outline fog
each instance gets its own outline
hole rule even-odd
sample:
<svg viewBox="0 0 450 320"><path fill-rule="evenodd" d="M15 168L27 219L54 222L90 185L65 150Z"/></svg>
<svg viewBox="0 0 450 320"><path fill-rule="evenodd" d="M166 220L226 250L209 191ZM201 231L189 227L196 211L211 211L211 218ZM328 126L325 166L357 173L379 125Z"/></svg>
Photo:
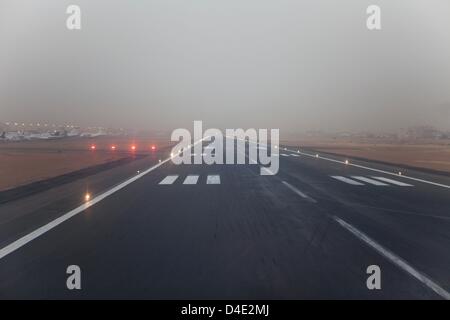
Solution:
<svg viewBox="0 0 450 320"><path fill-rule="evenodd" d="M307 130L360 130L389 131L413 125L430 125L450 130L450 2L446 0L385 0L349 0L341 1L307 0L154 0L150 1L74 0L0 0L0 121L42 121L148 129L168 129L192 126L192 120L204 120L205 126L223 128L279 128L283 131L300 132ZM374 3L381 7L382 31L369 31L366 27L366 7ZM80 5L82 12L82 29L69 31L66 27L66 7L71 4Z"/></svg>

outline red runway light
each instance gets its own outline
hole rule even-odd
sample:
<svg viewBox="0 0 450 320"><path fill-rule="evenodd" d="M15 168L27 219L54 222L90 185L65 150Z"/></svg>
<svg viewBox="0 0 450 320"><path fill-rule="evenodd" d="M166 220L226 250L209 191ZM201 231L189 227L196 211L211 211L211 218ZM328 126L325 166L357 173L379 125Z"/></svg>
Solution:
<svg viewBox="0 0 450 320"><path fill-rule="evenodd" d="M152 151L156 150L156 146L154 145L152 145L151 148Z"/></svg>
<svg viewBox="0 0 450 320"><path fill-rule="evenodd" d="M97 149L96 148L96 146L95 145L91 145L90 149L93 150Z"/></svg>
<svg viewBox="0 0 450 320"><path fill-rule="evenodd" d="M116 150L116 146L114 144L112 147L111 145L111 150Z"/></svg>
<svg viewBox="0 0 450 320"><path fill-rule="evenodd" d="M136 146L134 145L132 145L131 148L132 151L135 151L136 150Z"/></svg>

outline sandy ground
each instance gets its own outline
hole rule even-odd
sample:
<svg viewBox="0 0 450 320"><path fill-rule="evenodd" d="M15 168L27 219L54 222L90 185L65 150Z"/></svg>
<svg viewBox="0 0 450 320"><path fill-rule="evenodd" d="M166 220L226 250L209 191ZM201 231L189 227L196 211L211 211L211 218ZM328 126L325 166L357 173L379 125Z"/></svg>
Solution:
<svg viewBox="0 0 450 320"><path fill-rule="evenodd" d="M446 140L442 140L438 142L423 141L419 141L415 143L394 143L387 141L373 141L368 140L362 141L350 141L343 139L299 139L297 140L289 140L283 142L289 145L314 148L319 151L341 154L344 156L352 156L381 161L389 163L405 165L442 171L446 172L450 172L450 141Z"/></svg>
<svg viewBox="0 0 450 320"><path fill-rule="evenodd" d="M152 144L161 149L169 144L160 140L148 138L109 137L89 138L79 138L59 140L43 141L6 142L0 143L0 191L74 171L95 165L121 159L130 156L132 153L131 148L132 144L136 146L134 153L150 153ZM111 150L112 145L116 145L116 150ZM92 145L96 146L95 150L90 149Z"/></svg>

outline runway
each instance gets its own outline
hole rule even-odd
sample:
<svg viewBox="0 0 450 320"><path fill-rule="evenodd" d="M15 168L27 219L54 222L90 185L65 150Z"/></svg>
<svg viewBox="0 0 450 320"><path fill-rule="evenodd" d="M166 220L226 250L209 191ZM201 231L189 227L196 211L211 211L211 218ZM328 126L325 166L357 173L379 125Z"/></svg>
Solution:
<svg viewBox="0 0 450 320"><path fill-rule="evenodd" d="M176 165L171 162L169 152L165 151L17 200L0 205L0 298L51 299L137 298L146 299L450 299L450 178L442 176L364 161L357 161L281 146L279 150L280 170L276 176L261 176L259 164L225 165ZM68 290L66 269L70 264L81 267L82 290ZM379 265L381 272L381 290L369 290L366 285L369 265ZM88 190L93 199L87 204L82 197Z"/></svg>

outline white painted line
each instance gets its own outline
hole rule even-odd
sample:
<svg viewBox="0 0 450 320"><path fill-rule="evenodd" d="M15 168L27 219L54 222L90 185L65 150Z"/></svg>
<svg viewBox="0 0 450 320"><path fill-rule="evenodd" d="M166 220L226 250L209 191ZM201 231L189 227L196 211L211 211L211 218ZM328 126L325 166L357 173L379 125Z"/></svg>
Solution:
<svg viewBox="0 0 450 320"><path fill-rule="evenodd" d="M220 178L220 176L218 175L208 175L207 178L207 184L219 184L221 183Z"/></svg>
<svg viewBox="0 0 450 320"><path fill-rule="evenodd" d="M170 175L166 177L161 181L158 183L161 185L169 185L174 183L178 177L178 175Z"/></svg>
<svg viewBox="0 0 450 320"><path fill-rule="evenodd" d="M291 154L291 156L296 157L300 157L300 155L296 154Z"/></svg>
<svg viewBox="0 0 450 320"><path fill-rule="evenodd" d="M314 199L310 197L292 185L285 181L282 181L282 183L292 191L303 198L306 199L311 202L315 203L318 202Z"/></svg>
<svg viewBox="0 0 450 320"><path fill-rule="evenodd" d="M373 177L373 178L386 182L396 185L401 186L413 186L413 185L405 183L395 180L383 177Z"/></svg>
<svg viewBox="0 0 450 320"><path fill-rule="evenodd" d="M299 153L306 156L310 157L329 161L355 167L372 171L382 173L393 176L399 177L400 176L396 173L391 172L383 170L355 164L354 163L350 163L346 164L345 161L342 161L329 158L315 155L306 153L304 152L299 152L291 150L287 151ZM450 189L450 185L447 185L430 181L409 176L405 175L402 175L401 178L407 179L424 183L436 186L445 188Z"/></svg>
<svg viewBox="0 0 450 320"><path fill-rule="evenodd" d="M0 259L1 259L49 231L64 222L76 215L84 211L90 207L101 201L139 179L169 161L172 157L169 157L137 175L123 182L89 201L66 213L45 225L35 230L19 239L0 249ZM194 143L193 145L199 143L208 137L205 138Z"/></svg>
<svg viewBox="0 0 450 320"><path fill-rule="evenodd" d="M1 259L42 235L81 212L85 210L99 202L118 191L167 162L170 158L164 160L150 168L135 176L125 181L113 188L85 203L61 216L45 225L39 228L19 239L6 246L0 250L0 259Z"/></svg>
<svg viewBox="0 0 450 320"><path fill-rule="evenodd" d="M354 180L341 176L330 176L333 178L346 183L353 185L364 185L364 184Z"/></svg>
<svg viewBox="0 0 450 320"><path fill-rule="evenodd" d="M355 236L367 244L398 267L412 276L446 300L450 300L450 293L448 292L435 282L427 276L413 268L410 264L398 256L386 249L363 233L351 225L339 218L335 216L332 218Z"/></svg>
<svg viewBox="0 0 450 320"><path fill-rule="evenodd" d="M287 154L283 154L282 152L281 156L289 157L289 155Z"/></svg>
<svg viewBox="0 0 450 320"><path fill-rule="evenodd" d="M397 173L395 173L383 170L355 164L353 163L347 163L344 161L323 157L319 155L302 152L298 150L294 150L286 149L286 151L299 154L318 159L326 160L328 161L342 164L372 171L387 174L393 176L399 176ZM412 176L402 175L401 178L408 179L428 184L449 189L450 189L450 185L442 184L427 180L411 177ZM269 145L265 143L252 142L259 145L263 145L267 147Z"/></svg>
<svg viewBox="0 0 450 320"><path fill-rule="evenodd" d="M199 178L199 176L197 175L188 175L185 179L183 183L184 184L188 184L192 185L193 184L197 184L197 182Z"/></svg>
<svg viewBox="0 0 450 320"><path fill-rule="evenodd" d="M368 183L373 185L380 186L388 186L388 184L372 179L366 177L360 176L352 176L352 178Z"/></svg>

